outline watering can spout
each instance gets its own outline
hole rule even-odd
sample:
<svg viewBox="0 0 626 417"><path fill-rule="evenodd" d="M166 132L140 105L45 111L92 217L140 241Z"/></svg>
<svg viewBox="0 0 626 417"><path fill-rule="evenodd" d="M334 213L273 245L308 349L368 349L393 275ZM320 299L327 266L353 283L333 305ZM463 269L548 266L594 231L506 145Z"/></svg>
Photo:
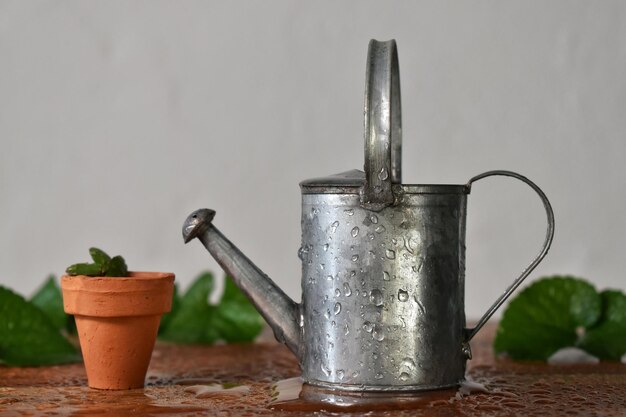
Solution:
<svg viewBox="0 0 626 417"><path fill-rule="evenodd" d="M186 244L197 237L225 271L232 277L234 282L248 297L273 330L277 340L283 343L300 359L301 354L300 305L287 296L274 282L255 265L213 225L212 221L215 216L215 211L208 209L199 209L189 215L183 226L183 237Z"/></svg>

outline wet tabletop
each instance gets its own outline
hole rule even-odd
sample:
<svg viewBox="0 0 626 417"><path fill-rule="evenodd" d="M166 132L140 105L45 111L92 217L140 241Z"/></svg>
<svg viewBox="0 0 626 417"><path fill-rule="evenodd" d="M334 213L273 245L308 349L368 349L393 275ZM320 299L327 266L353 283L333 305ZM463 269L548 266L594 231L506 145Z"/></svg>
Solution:
<svg viewBox="0 0 626 417"><path fill-rule="evenodd" d="M186 346L157 343L144 389L123 391L102 391L89 389L82 364L35 368L14 368L0 367L0 416L121 416L125 415L184 416L216 415L221 416L299 416L319 412L320 416L349 412L353 415L468 416L552 415L585 416L591 415L626 416L626 365L619 363L564 365L550 365L543 363L522 363L495 358L491 348L495 327L490 325L480 332L472 344L474 359L469 362L467 376L473 382L458 390L445 390L392 398L372 395L367 397L349 396L307 388L301 389L297 361L286 348L266 338L252 345Z"/></svg>

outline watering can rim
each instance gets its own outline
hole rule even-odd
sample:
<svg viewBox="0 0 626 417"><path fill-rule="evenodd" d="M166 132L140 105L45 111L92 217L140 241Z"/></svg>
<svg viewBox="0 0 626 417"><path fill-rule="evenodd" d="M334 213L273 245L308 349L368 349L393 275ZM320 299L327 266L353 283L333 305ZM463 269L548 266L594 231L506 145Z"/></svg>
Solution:
<svg viewBox="0 0 626 417"><path fill-rule="evenodd" d="M299 183L302 194L360 194L365 182L365 172L355 169L333 175L305 180ZM407 194L469 194L470 190L466 184L461 185L457 184L392 184L392 191L394 195Z"/></svg>

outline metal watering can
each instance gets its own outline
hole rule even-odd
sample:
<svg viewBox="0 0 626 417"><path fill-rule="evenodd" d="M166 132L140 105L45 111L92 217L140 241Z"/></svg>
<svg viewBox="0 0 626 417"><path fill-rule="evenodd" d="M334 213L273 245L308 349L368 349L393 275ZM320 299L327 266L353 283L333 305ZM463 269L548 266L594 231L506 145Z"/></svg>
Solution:
<svg viewBox="0 0 626 417"><path fill-rule="evenodd" d="M554 218L550 203L539 187L525 177L509 171L489 171L474 177L465 185L406 185L401 183L401 125L398 59L395 41L380 42L371 40L368 51L365 98L365 173L357 170L302 182L302 244L298 254L302 262L302 302L298 304L292 300L225 237L212 223L215 211L202 208L189 215L183 227L185 243L197 237L254 304L274 331L276 337L298 357L304 383L327 388L356 391L398 391L427 390L455 386L464 380L466 360L471 358L469 341L546 255L554 234ZM539 254L487 311L474 328L466 328L464 305L465 226L467 197L474 182L495 175L514 177L529 185L540 197L547 213L548 223L545 241Z"/></svg>

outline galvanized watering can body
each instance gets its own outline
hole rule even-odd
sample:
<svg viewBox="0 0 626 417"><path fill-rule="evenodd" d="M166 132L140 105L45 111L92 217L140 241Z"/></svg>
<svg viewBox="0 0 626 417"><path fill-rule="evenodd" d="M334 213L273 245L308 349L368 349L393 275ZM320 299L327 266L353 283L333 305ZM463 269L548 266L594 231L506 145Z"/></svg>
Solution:
<svg viewBox="0 0 626 417"><path fill-rule="evenodd" d="M554 219L550 204L542 191L524 176L507 171L490 171L473 178L465 185L401 185L401 127L399 73L395 42L371 41L368 56L365 111L365 172L355 171L302 182L302 245L298 253L302 263L302 304L295 303L212 225L215 212L203 208L189 216L183 227L185 242L198 238L249 297L274 330L277 338L291 349L300 361L303 381L310 384L334 389L364 391L403 391L437 389L456 385L464 379L466 360L472 357L468 342L547 253L554 233ZM531 186L542 199L548 219L546 237L540 253L488 310L475 327L467 330L464 311L465 263L465 228L467 197L475 181L493 175L502 175L516 178Z"/></svg>

